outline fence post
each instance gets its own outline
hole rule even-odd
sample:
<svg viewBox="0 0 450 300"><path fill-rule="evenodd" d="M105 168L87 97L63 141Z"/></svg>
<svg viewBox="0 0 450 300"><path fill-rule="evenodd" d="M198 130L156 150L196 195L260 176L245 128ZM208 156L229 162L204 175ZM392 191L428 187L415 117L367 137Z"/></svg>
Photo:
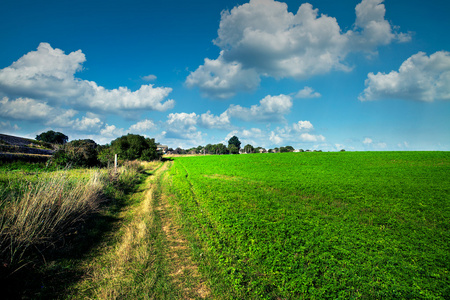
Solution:
<svg viewBox="0 0 450 300"><path fill-rule="evenodd" d="M114 165L115 173L117 173L117 166L118 154L115 154L115 160Z"/></svg>

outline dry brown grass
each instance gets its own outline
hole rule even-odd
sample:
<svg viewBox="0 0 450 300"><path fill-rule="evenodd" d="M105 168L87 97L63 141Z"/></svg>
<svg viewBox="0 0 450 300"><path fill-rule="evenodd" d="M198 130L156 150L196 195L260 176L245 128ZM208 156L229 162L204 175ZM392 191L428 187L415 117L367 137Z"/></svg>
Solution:
<svg viewBox="0 0 450 300"><path fill-rule="evenodd" d="M209 290L200 278L197 267L191 259L189 245L179 232L180 229L173 218L173 212L165 196L161 191L160 182L171 163L155 162L144 167L153 171L152 176L147 177L146 181L140 185L139 191L132 196L131 204L120 213L121 222L113 235L109 240L115 243L100 246L100 255L96 256L86 267L87 277L74 288L74 298L108 299L202 299L209 296Z"/></svg>
<svg viewBox="0 0 450 300"><path fill-rule="evenodd" d="M101 200L100 193L108 176L106 172L93 171L89 179L83 179L69 178L69 171L56 173L41 178L35 182L29 182L20 193L21 197L17 199L9 197L0 201L1 212L0 221L0 252L3 263L12 264L19 262L29 247L44 248L50 246L56 241L64 236L70 228L89 214L96 210Z"/></svg>

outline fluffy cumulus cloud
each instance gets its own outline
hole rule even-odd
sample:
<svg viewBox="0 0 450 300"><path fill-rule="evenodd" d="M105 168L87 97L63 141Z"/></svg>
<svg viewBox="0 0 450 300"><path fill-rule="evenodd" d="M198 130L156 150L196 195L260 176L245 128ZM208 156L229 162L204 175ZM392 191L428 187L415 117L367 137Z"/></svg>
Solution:
<svg viewBox="0 0 450 300"><path fill-rule="evenodd" d="M298 121L298 122L293 124L292 127L293 130L297 132L305 131L309 131L314 129L312 123L309 121Z"/></svg>
<svg viewBox="0 0 450 300"><path fill-rule="evenodd" d="M200 118L200 123L202 127L209 128L224 129L228 129L231 127L230 118L227 111L218 116L213 115L210 111L207 111L207 112L201 115Z"/></svg>
<svg viewBox="0 0 450 300"><path fill-rule="evenodd" d="M290 112L291 108L293 104L291 96L281 94L277 96L267 96L261 100L259 105L253 105L249 108L243 107L239 105L230 105L226 112L230 116L241 120L248 121L262 122L271 121L278 122L284 120L284 115Z"/></svg>
<svg viewBox="0 0 450 300"><path fill-rule="evenodd" d="M198 136L197 128L197 124L199 117L196 113L170 113L165 124L166 131L164 135L168 138L186 139L190 139L194 137L194 136Z"/></svg>
<svg viewBox="0 0 450 300"><path fill-rule="evenodd" d="M202 92L204 96L215 98L224 99L234 96L236 90L250 90L256 88L260 82L259 76L255 70L251 69L244 69L241 63L237 62L226 62L221 56L215 60L205 59L204 65L200 66L197 70L189 75L186 80L186 86L191 87L198 86Z"/></svg>
<svg viewBox="0 0 450 300"><path fill-rule="evenodd" d="M46 103L37 101L33 99L27 98L19 98L12 100L7 97L3 97L0 101L0 116L3 118L7 118L19 120L40 121L45 120L49 120L59 115L64 114L64 111L53 108ZM77 112L73 111L72 116Z"/></svg>
<svg viewBox="0 0 450 300"><path fill-rule="evenodd" d="M146 119L130 126L129 131L135 133L144 133L146 132L155 130L157 127L155 123L152 120Z"/></svg>
<svg viewBox="0 0 450 300"><path fill-rule="evenodd" d="M125 130L121 128L118 128L114 125L110 125L106 124L106 125L100 132L101 136L102 136L111 140L121 136L125 134Z"/></svg>
<svg viewBox="0 0 450 300"><path fill-rule="evenodd" d="M322 135L316 135L311 133L314 129L314 127L310 121L299 121L291 125L287 125L283 127L278 127L274 130L270 132L270 136L269 137L270 141L279 146L283 144L289 143L294 144L304 143L319 142L323 142L327 139Z"/></svg>
<svg viewBox="0 0 450 300"><path fill-rule="evenodd" d="M94 82L80 79L75 77L75 73L82 70L82 65L86 60L85 55L79 50L66 55L62 50L53 48L47 43L41 43L36 50L26 54L8 67L0 70L0 93L7 97L14 99L19 98L27 98L40 101L41 105L49 105L54 106L67 105L78 108L90 109L100 112L112 112L148 110L164 111L174 107L174 100L165 100L173 89L162 87L153 87L153 85L142 85L138 91L132 91L125 87L110 90L98 85Z"/></svg>
<svg viewBox="0 0 450 300"><path fill-rule="evenodd" d="M390 43L394 40L398 40L400 42L408 42L412 37L408 34L394 32L389 21L385 19L386 10L384 4L382 4L385 0L364 0L356 6L355 10L356 14L355 28L360 30L351 31L347 32L347 36L349 36L349 42L353 49L358 49L368 51L370 51L380 45L386 45Z"/></svg>
<svg viewBox="0 0 450 300"><path fill-rule="evenodd" d="M304 79L335 70L349 70L345 63L345 58L348 53L358 51L374 52L378 46L388 44L395 40L407 42L409 35L396 33L385 17L385 7L382 0L364 0L356 6L356 20L353 29L343 33L335 18L321 14L308 3L301 4L296 14L289 12L285 3L272 0L251 0L250 2L222 12L218 35L214 42L221 50L219 57L214 60L208 59L186 78L186 84L191 87L196 86L207 96L217 98L227 98L232 96L238 91L255 89L259 84L260 76L268 76L276 78L289 78Z"/></svg>
<svg viewBox="0 0 450 300"><path fill-rule="evenodd" d="M444 51L440 51L428 56L422 52L413 55L404 62L403 62L398 71L392 71L389 73L369 73L365 83L366 87L362 94L359 96L359 100L364 101L391 98L425 101L430 102L437 100L450 100L450 52Z"/></svg>

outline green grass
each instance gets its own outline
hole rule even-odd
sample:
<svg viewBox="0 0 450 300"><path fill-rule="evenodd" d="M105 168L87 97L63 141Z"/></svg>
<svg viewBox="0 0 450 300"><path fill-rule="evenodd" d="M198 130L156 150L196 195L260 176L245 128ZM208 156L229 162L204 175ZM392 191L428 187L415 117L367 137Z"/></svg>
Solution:
<svg viewBox="0 0 450 300"><path fill-rule="evenodd" d="M0 169L1 195L0 206L0 282L5 296L13 298L27 297L36 298L63 295L65 290L81 273L79 266L85 255L103 239L106 233L112 229L116 216L125 202L126 194L132 192L141 178L138 164L121 167L117 173L106 169L78 169L53 171L30 164L20 165L3 165Z"/></svg>
<svg viewBox="0 0 450 300"><path fill-rule="evenodd" d="M194 252L203 272L209 275L212 292L216 298L265 299L291 298L302 299L340 298L371 299L381 298L420 299L449 299L450 292L450 152L370 152L360 153L344 152L340 153L298 153L176 158L172 170L172 191L177 198L172 202L181 208L185 231L190 238Z"/></svg>

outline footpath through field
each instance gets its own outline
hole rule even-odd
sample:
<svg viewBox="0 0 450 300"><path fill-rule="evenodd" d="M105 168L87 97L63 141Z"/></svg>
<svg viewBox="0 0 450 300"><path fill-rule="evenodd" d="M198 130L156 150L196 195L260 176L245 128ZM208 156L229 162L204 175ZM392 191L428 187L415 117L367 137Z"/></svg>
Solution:
<svg viewBox="0 0 450 300"><path fill-rule="evenodd" d="M148 175L135 194L131 196L131 203L120 214L120 224L105 244L96 250L97 255L85 264L85 278L70 290L71 298L110 299L203 299L208 297L209 291L199 274L197 267L191 259L190 249L185 239L180 233L180 229L174 218L175 209L168 202L161 183L164 179L166 172L172 164L171 160L152 165L151 169L146 171Z"/></svg>

